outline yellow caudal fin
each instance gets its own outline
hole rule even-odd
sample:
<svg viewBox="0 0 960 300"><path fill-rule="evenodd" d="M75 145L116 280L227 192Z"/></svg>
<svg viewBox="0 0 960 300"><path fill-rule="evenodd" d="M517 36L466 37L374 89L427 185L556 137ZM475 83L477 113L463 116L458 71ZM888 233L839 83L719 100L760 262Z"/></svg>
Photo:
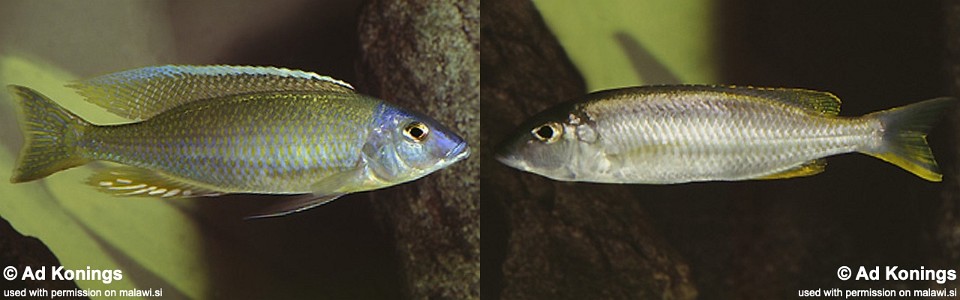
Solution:
<svg viewBox="0 0 960 300"><path fill-rule="evenodd" d="M926 136L935 123L946 110L956 104L957 99L946 97L938 98L870 114L865 117L879 119L883 127L883 135L881 145L863 150L863 152L894 164L926 180L937 182L941 181L942 177L932 153L926 140Z"/></svg>
<svg viewBox="0 0 960 300"><path fill-rule="evenodd" d="M33 90L22 86L11 85L7 87L16 98L21 109L21 118L20 123L24 134L25 142L15 169L10 181L14 183L30 181L42 178L61 170L81 165L87 161L79 155L77 141L84 127L90 124L79 118L44 96Z"/></svg>

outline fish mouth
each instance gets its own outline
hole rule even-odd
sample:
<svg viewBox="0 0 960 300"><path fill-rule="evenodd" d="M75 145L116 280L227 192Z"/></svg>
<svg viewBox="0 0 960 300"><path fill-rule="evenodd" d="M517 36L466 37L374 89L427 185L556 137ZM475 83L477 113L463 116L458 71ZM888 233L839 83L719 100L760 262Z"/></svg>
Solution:
<svg viewBox="0 0 960 300"><path fill-rule="evenodd" d="M449 158L449 161L458 161L467 157L471 154L470 149L465 141L460 143L448 152L445 156Z"/></svg>
<svg viewBox="0 0 960 300"><path fill-rule="evenodd" d="M522 170L526 170L526 166L524 162L518 159L514 156L506 153L499 152L495 154L495 159L501 163L516 169Z"/></svg>

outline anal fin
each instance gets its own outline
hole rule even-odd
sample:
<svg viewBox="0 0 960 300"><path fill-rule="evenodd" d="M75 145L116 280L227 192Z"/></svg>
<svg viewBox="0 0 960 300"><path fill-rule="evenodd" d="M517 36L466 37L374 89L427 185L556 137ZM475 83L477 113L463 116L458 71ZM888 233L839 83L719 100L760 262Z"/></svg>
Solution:
<svg viewBox="0 0 960 300"><path fill-rule="evenodd" d="M823 172L826 166L826 159L819 159L808 161L796 167L780 172L756 178L761 180L774 179L781 179L814 175Z"/></svg>
<svg viewBox="0 0 960 300"><path fill-rule="evenodd" d="M186 183L152 170L126 166L102 169L87 179L87 184L97 187L100 191L117 196L142 196L163 198L176 197L215 196L223 193Z"/></svg>

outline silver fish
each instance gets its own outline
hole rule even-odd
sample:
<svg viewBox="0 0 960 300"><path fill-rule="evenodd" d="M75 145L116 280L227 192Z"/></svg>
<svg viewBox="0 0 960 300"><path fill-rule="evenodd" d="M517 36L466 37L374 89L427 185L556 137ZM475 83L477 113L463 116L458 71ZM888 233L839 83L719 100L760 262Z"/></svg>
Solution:
<svg viewBox="0 0 960 300"><path fill-rule="evenodd" d="M20 86L10 86L23 111L21 124L26 136L25 145L11 181L16 183L40 179L55 172L97 160L117 162L125 166L102 170L89 179L89 183L110 194L173 197L238 193L277 194L310 194L306 197L295 197L272 208L266 215L279 215L314 207L348 193L378 189L417 179L467 157L470 152L464 140L431 118L355 92L349 84L314 73L265 67L202 66L163 66L143 68L111 74L71 84L89 101L136 122L114 125L94 125L71 113L36 91Z"/></svg>
<svg viewBox="0 0 960 300"><path fill-rule="evenodd" d="M537 115L524 125L498 149L497 159L508 166L557 180L614 183L668 184L702 181L727 181L787 178L817 174L825 169L825 156L851 152L864 153L892 163L929 181L940 181L942 177L925 138L932 125L945 110L955 104L956 98L939 98L858 117L839 117L840 99L829 93L800 89L691 85L623 88L589 94L582 100L565 103Z"/></svg>

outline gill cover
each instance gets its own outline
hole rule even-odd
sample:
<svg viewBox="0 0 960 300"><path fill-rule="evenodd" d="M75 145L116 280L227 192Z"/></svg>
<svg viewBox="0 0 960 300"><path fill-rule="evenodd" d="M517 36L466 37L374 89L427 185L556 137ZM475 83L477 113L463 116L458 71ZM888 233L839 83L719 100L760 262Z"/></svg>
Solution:
<svg viewBox="0 0 960 300"><path fill-rule="evenodd" d="M580 130L593 132L587 124L583 124L581 118L575 114L576 106L571 101L538 114L522 125L515 135L504 141L497 148L496 159L502 163L520 170L540 174L550 178L561 180L572 180L575 176L571 169L583 141L580 135Z"/></svg>
<svg viewBox="0 0 960 300"><path fill-rule="evenodd" d="M368 163L373 176L382 181L404 182L419 178L451 164L469 155L469 151L464 140L436 121L428 117L396 107L387 103L382 103L375 114L373 130L369 134L367 142L363 149L363 155Z"/></svg>

